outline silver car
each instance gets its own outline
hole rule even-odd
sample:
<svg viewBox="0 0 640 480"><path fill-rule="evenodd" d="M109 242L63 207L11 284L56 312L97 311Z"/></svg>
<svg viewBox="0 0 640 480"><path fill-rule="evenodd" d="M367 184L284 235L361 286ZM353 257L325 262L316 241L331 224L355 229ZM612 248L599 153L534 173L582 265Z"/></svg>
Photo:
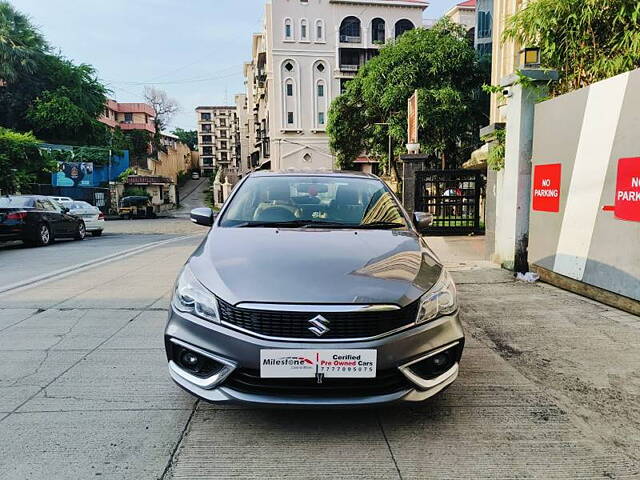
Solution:
<svg viewBox="0 0 640 480"><path fill-rule="evenodd" d="M182 388L209 402L263 405L340 406L422 401L447 388L457 377L465 337L458 315L456 288L450 276L418 233L429 224L430 215L417 213L411 219L385 184L375 176L358 173L256 172L242 179L218 215L205 207L191 212L193 222L212 227L205 240L187 261L176 282L165 333L165 344L171 378Z"/></svg>

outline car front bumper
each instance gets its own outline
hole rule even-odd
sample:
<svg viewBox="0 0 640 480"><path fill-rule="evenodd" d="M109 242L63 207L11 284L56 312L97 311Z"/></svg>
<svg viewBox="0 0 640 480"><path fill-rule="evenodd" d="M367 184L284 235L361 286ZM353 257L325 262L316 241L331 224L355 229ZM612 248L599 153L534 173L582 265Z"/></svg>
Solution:
<svg viewBox="0 0 640 480"><path fill-rule="evenodd" d="M316 343L292 341L276 341L259 338L175 310L172 305L165 333L165 342L171 378L181 387L196 396L214 403L231 403L270 406L361 406L400 402L415 402L424 400L443 390L457 378L459 366L457 361L446 371L435 378L422 379L407 367L413 363L447 348L457 346L461 353L464 342L464 335L458 314L442 317L423 325L413 327L395 334L369 341ZM377 371L393 372L403 379L403 386L392 391L384 393L341 396L278 393L255 391L248 392L237 389L227 378L233 371L245 369L259 370L261 349L329 349L344 350L377 349ZM222 380L210 382L194 376L180 366L172 359L174 343L224 362L229 366Z"/></svg>

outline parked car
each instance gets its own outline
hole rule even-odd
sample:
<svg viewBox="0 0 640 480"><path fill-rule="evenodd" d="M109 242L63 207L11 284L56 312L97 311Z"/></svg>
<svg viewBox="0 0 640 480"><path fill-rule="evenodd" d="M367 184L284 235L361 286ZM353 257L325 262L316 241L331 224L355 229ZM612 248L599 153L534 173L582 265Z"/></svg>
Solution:
<svg viewBox="0 0 640 480"><path fill-rule="evenodd" d="M121 199L118 211L119 216L124 219L143 218L155 218L156 216L151 202L149 198L145 196L129 196Z"/></svg>
<svg viewBox="0 0 640 480"><path fill-rule="evenodd" d="M100 209L84 201L64 201L60 203L69 210L69 213L83 219L86 229L86 231L96 237L102 235L105 225L105 219L104 215L100 210Z"/></svg>
<svg viewBox="0 0 640 480"><path fill-rule="evenodd" d="M196 171L193 171L191 174L191 178L195 180L200 179L200 172Z"/></svg>
<svg viewBox="0 0 640 480"><path fill-rule="evenodd" d="M73 199L69 197L61 196L48 196L48 198L53 200L59 203L65 202L69 202L73 201Z"/></svg>
<svg viewBox="0 0 640 480"><path fill-rule="evenodd" d="M456 289L451 277L419 233L433 220L431 214L417 213L410 217L384 182L372 175L357 173L287 173L255 172L241 180L219 214L206 207L191 211L193 222L212 227L206 239L186 262L176 282L165 333L165 343L170 375L176 383L196 396L215 403L242 403L258 405L314 405L341 406L423 401L446 388L456 379L465 339L459 318Z"/></svg>
<svg viewBox="0 0 640 480"><path fill-rule="evenodd" d="M83 219L68 213L68 209L62 207L47 197L34 195L26 195L24 196L8 196L0 197L0 241L21 240L26 244L36 246L44 246L48 245L58 238L73 238L77 240L84 240L86 233L86 228Z"/></svg>

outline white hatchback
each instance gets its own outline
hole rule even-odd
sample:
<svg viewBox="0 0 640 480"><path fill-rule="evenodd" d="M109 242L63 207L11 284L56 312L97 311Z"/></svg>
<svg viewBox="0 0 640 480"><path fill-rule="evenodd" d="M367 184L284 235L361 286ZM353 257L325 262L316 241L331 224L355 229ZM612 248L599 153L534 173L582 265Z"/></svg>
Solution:
<svg viewBox="0 0 640 480"><path fill-rule="evenodd" d="M96 207L84 201L64 201L59 203L64 207L68 209L70 214L82 218L86 227L86 231L96 237L102 235L105 224L104 214Z"/></svg>

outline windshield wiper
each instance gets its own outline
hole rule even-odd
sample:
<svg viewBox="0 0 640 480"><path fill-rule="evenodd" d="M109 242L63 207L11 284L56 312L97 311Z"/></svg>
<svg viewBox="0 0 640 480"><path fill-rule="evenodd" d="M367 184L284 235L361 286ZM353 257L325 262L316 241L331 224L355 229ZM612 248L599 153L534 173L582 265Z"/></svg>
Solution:
<svg viewBox="0 0 640 480"><path fill-rule="evenodd" d="M394 222L382 221L377 222L373 222L365 224L357 225L352 228L365 229L384 229L399 228L406 227L406 225L402 223Z"/></svg>
<svg viewBox="0 0 640 480"><path fill-rule="evenodd" d="M316 220L306 220L300 219L298 220L271 222L264 222L254 221L245 222L235 225L232 227L241 228L300 228L307 227L330 228L344 228L346 229L359 227L356 225L336 222L332 222Z"/></svg>

